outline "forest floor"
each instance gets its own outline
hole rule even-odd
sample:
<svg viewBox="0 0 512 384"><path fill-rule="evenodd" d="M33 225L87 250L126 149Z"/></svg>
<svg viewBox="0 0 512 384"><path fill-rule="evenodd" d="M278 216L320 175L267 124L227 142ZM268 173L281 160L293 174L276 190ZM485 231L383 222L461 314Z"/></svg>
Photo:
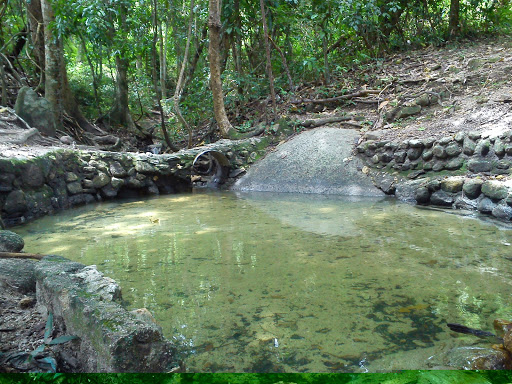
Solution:
<svg viewBox="0 0 512 384"><path fill-rule="evenodd" d="M486 132L493 135L512 128L512 40L503 37L454 44L441 48L430 47L425 49L396 53L374 62L349 69L342 78L334 79L332 85L302 85L292 98L279 104L279 116L288 117L300 125L307 120L317 120L335 116L351 118L324 126L342 127L349 123L351 128L359 126L362 132L379 131L379 138L398 141L413 138L418 138L451 136L460 131L471 131ZM43 320L32 307L20 308L22 301L26 299L23 294L12 290L1 293L0 302L3 322L0 326L1 352L16 351L31 351L41 342L44 325ZM24 143L9 141L12 131L27 129L4 108L0 108L0 156L7 157L21 156L25 157L36 156L55 148L72 148L54 139L30 140ZM270 108L268 100L258 100L238 112L246 118L258 123ZM205 128L198 132L197 136L204 136ZM10 368L0 367L0 371ZM418 102L423 105L417 109Z"/></svg>

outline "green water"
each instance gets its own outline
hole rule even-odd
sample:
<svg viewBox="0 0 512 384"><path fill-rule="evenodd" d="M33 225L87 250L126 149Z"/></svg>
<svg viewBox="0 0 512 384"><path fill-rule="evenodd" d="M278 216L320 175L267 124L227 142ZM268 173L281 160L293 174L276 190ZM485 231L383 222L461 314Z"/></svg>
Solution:
<svg viewBox="0 0 512 384"><path fill-rule="evenodd" d="M130 308L147 307L160 323L166 336L177 342L189 371L324 372L376 371L386 369L421 369L431 367L436 356L450 348L471 344L474 340L470 336L456 337L447 331L446 322L454 322L490 331L494 317L512 318L511 283L512 231L471 218L422 209L388 200L281 194L196 193L144 200L101 204L68 211L52 217L43 218L16 230L24 237L27 252L59 254L85 264L96 264L99 270L120 282L124 297Z"/></svg>

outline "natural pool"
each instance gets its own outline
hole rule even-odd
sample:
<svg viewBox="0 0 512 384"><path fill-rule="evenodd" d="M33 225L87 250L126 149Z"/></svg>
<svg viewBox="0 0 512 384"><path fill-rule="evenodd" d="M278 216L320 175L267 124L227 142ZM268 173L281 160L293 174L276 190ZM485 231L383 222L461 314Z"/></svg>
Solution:
<svg viewBox="0 0 512 384"><path fill-rule="evenodd" d="M182 351L186 366L190 371L273 372L339 372L429 368L439 363L439 355L453 347L468 345L475 341L471 336L454 337L445 326L447 322L461 323L471 327L490 330L495 317L512 319L511 270L512 231L473 218L422 209L392 200L311 195L218 193L175 195L139 201L125 201L88 206L38 220L16 230L25 240L27 252L59 254L85 264L96 264L100 270L120 283L129 308L147 307L155 316L168 338L173 338Z"/></svg>

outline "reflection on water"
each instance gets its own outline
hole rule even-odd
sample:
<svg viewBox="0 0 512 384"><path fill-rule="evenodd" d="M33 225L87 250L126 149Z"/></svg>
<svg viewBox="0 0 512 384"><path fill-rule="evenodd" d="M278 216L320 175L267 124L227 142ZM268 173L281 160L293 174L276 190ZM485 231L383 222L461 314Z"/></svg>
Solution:
<svg viewBox="0 0 512 384"><path fill-rule="evenodd" d="M17 230L25 239L27 252L59 254L86 264L96 264L101 271L121 283L124 298L131 308L147 307L153 313L169 338L173 338L181 347L187 367L192 371L322 372L373 371L384 369L423 369L431 355L450 347L467 344L469 339L454 338L446 329L446 322L462 323L468 326L489 330L495 317L512 318L510 258L512 232L474 219L424 210L387 200L345 198L332 196L212 193L166 196L135 202L108 203L74 210L41 219Z"/></svg>

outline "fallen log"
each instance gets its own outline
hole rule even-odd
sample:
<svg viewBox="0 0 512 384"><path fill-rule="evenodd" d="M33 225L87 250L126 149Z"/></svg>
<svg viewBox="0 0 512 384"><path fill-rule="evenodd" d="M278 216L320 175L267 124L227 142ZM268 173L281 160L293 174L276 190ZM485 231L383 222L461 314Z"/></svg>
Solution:
<svg viewBox="0 0 512 384"><path fill-rule="evenodd" d="M318 119L309 119L299 123L300 126L307 128L314 128L322 126L327 124L334 123L339 123L351 126L357 128L363 128L360 124L348 121L353 119L353 116L335 116L333 117L324 118Z"/></svg>
<svg viewBox="0 0 512 384"><path fill-rule="evenodd" d="M28 259L32 259L41 260L45 255L40 254L26 253L3 252L0 252L0 258L7 258Z"/></svg>
<svg viewBox="0 0 512 384"><path fill-rule="evenodd" d="M302 99L291 101L292 104L306 104L304 103L322 104L329 103L344 100L349 100L358 97L364 97L373 94L380 94L381 91L377 90L362 90L357 92L345 95L343 95L331 98L323 99Z"/></svg>

